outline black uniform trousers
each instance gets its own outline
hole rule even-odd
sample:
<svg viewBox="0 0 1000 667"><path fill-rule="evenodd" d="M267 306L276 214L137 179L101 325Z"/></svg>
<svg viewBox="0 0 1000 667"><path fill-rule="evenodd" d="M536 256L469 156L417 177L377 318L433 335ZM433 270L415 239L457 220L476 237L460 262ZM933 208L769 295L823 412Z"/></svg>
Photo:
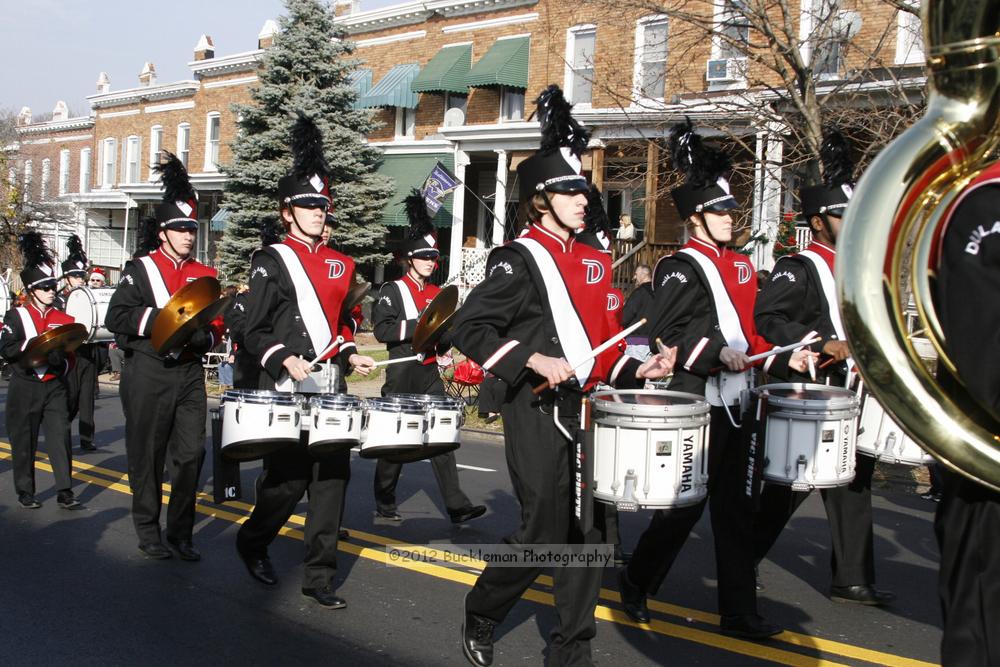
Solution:
<svg viewBox="0 0 1000 667"><path fill-rule="evenodd" d="M445 395L443 384L436 364L409 363L404 371L388 378L382 389L382 396L399 393ZM430 461L448 512L455 512L471 504L469 499L460 488L456 459L453 451L431 457ZM392 511L396 509L396 489L403 464L390 462L380 458L377 462L374 478L374 490L377 506L383 511Z"/></svg>
<svg viewBox="0 0 1000 667"><path fill-rule="evenodd" d="M582 536L575 524L572 444L557 430L550 415L542 413L533 403L530 383L523 383L512 400L501 407L504 426L506 460L514 491L521 506L521 527L504 541L510 544L534 544L601 543L600 534L596 529ZM553 631L549 659L551 665L590 664L590 640L597 634L594 616L603 570L599 567L569 567L553 569L554 593L558 624ZM544 568L512 567L489 564L484 570L466 599L467 612L500 623Z"/></svg>
<svg viewBox="0 0 1000 667"><path fill-rule="evenodd" d="M935 518L935 530L940 550L939 594L944 621L941 655L941 665L979 667L1000 665L1000 494L989 490L941 466L942 496Z"/></svg>
<svg viewBox="0 0 1000 667"><path fill-rule="evenodd" d="M72 485L71 472L71 456L67 436L69 428L67 404L67 392L65 379L60 377L46 382L35 381L23 378L16 369L11 375L7 393L6 412L6 426L10 439L15 490L19 495L23 493L34 495L36 489L34 472L39 432L44 427L46 448L55 478L55 488L59 491L70 489Z"/></svg>
<svg viewBox="0 0 1000 667"><path fill-rule="evenodd" d="M710 507L717 571L719 613L724 616L757 614L754 572L752 521L752 498L747 495L748 477L748 444L741 431L731 424L723 407L712 407L708 453L708 498L693 506L656 511L649 526L640 538L627 569L629 579L649 595L657 592L691 531L701 516L707 503ZM743 419L751 419L746 413Z"/></svg>
<svg viewBox="0 0 1000 667"><path fill-rule="evenodd" d="M302 588L322 588L331 584L337 568L336 559L338 538L347 486L350 478L350 451L346 449L316 460L307 450L308 432L303 432L299 445L277 451L264 459L264 469L257 481L256 503L249 518L241 527L237 535L237 550L245 557L266 557L268 547L294 512L299 501L308 491L308 506L304 532L305 552Z"/></svg>
<svg viewBox="0 0 1000 667"><path fill-rule="evenodd" d="M832 551L831 556L832 586L870 585L874 583L874 563L871 494L871 482L875 464L875 458L858 453L856 457L855 479L847 485L820 490L830 526ZM785 525L800 505L808 497L809 492L792 491L791 486L765 483L760 496L760 504L754 519L754 554L757 562L763 559L777 540Z"/></svg>
<svg viewBox="0 0 1000 667"><path fill-rule="evenodd" d="M202 367L199 360L165 361L140 353L133 353L124 360L120 388L120 395L125 416L125 434L130 486L133 494L132 509L133 521L141 544L160 542L160 516L164 465L168 468L171 486L166 525L166 537L175 540L190 540L193 532L196 496L201 469L205 455L204 447L207 400Z"/></svg>
<svg viewBox="0 0 1000 667"><path fill-rule="evenodd" d="M81 445L93 443L95 428L94 412L96 392L98 380L98 355L99 345L89 344L79 347L76 354L76 363L67 378L70 428L74 419L79 416L79 433Z"/></svg>

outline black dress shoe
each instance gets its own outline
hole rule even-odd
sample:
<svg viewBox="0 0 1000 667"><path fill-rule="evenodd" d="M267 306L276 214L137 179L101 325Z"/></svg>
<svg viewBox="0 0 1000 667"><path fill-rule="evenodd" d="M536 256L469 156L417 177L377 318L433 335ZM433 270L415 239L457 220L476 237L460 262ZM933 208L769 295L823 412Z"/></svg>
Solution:
<svg viewBox="0 0 1000 667"><path fill-rule="evenodd" d="M97 447L93 443L89 442L80 442L80 448L81 452L92 452L97 451Z"/></svg>
<svg viewBox="0 0 1000 667"><path fill-rule="evenodd" d="M873 606L882 606L890 603L897 597L893 593L886 591L881 591L870 585L854 585L850 586L832 586L831 589L830 599L837 602L852 603Z"/></svg>
<svg viewBox="0 0 1000 667"><path fill-rule="evenodd" d="M18 503L21 508L28 509L37 509L42 507L41 503L37 501L33 495L28 493L23 493L18 495Z"/></svg>
<svg viewBox="0 0 1000 667"><path fill-rule="evenodd" d="M72 492L60 492L57 496L57 503L60 508L70 510L82 510L86 508L80 501L76 499Z"/></svg>
<svg viewBox="0 0 1000 667"><path fill-rule="evenodd" d="M614 565L619 567L628 565L633 554L624 551L620 545L615 545L613 555Z"/></svg>
<svg viewBox="0 0 1000 667"><path fill-rule="evenodd" d="M278 584L278 579L276 573L270 560L266 555L262 557L245 555L241 553L240 556L244 563L250 575L255 579L267 585L272 586Z"/></svg>
<svg viewBox="0 0 1000 667"><path fill-rule="evenodd" d="M350 534L348 530L341 528L338 533L338 540L345 541L349 540Z"/></svg>
<svg viewBox="0 0 1000 667"><path fill-rule="evenodd" d="M767 621L757 614L749 615L722 616L720 622L720 632L724 635L754 640L765 639L783 632L782 628Z"/></svg>
<svg viewBox="0 0 1000 667"><path fill-rule="evenodd" d="M627 574L627 569L623 569L619 571L618 581L623 607L627 615L635 622L643 624L650 622L650 614L647 604L647 597L643 590L638 586L632 583Z"/></svg>
<svg viewBox="0 0 1000 667"><path fill-rule="evenodd" d="M172 558L172 551L160 542L155 542L153 543L143 543L139 545L139 549L144 553L146 557L150 559L161 560Z"/></svg>
<svg viewBox="0 0 1000 667"><path fill-rule="evenodd" d="M463 638L463 653L472 664L482 667L487 667L493 663L493 633L496 624L489 620L470 613L466 612L465 621L462 628Z"/></svg>
<svg viewBox="0 0 1000 667"><path fill-rule="evenodd" d="M301 591L303 595L312 599L322 606L331 609L339 609L347 607L346 601L335 594L333 590L328 586L321 588L302 588Z"/></svg>
<svg viewBox="0 0 1000 667"><path fill-rule="evenodd" d="M453 512L449 510L449 515L452 523L457 524L463 523L469 520L477 518L485 514L487 508L483 505L469 505Z"/></svg>
<svg viewBox="0 0 1000 667"><path fill-rule="evenodd" d="M168 543L175 549L182 560L189 561L199 561L201 558L201 554L193 545L191 539L174 539L168 538Z"/></svg>
<svg viewBox="0 0 1000 667"><path fill-rule="evenodd" d="M402 517L395 508L389 509L377 508L374 516L376 521L381 522L401 522Z"/></svg>

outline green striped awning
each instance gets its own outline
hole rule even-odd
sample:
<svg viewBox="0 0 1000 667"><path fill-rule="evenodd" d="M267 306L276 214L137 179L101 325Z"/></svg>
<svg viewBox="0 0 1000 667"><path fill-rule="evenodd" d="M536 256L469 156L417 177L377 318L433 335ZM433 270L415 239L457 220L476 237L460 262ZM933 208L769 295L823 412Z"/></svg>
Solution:
<svg viewBox="0 0 1000 667"><path fill-rule="evenodd" d="M468 88L465 81L471 65L472 44L444 46L424 67L411 84L411 90L415 92L446 92L468 94Z"/></svg>
<svg viewBox="0 0 1000 667"><path fill-rule="evenodd" d="M225 225L232 211L224 207L219 209L215 215L214 214L210 221L210 230L214 232L221 232L225 231Z"/></svg>
<svg viewBox="0 0 1000 667"><path fill-rule="evenodd" d="M406 215L403 202L413 187L420 188L438 161L450 170L454 170L454 157L452 153L432 153L428 154L386 155L377 173L393 178L396 190L383 210L382 223L388 226L408 226L409 222ZM433 219L435 227L449 227L452 223L452 197L444 197L444 204Z"/></svg>
<svg viewBox="0 0 1000 667"><path fill-rule="evenodd" d="M347 82L353 89L357 95L357 99L354 104L354 108L361 108L357 101L368 93L372 85L372 79L373 77L371 69L365 68L360 68L351 73Z"/></svg>
<svg viewBox="0 0 1000 667"><path fill-rule="evenodd" d="M420 70L419 64L411 63L394 66L383 78L364 95L359 98L357 104L359 108L390 107L416 108L418 100L417 95L410 88L411 83L417 76Z"/></svg>
<svg viewBox="0 0 1000 667"><path fill-rule="evenodd" d="M530 38L525 36L506 39L498 39L482 58L471 68L464 82L470 87L504 86L522 89L526 89L528 85L528 69Z"/></svg>

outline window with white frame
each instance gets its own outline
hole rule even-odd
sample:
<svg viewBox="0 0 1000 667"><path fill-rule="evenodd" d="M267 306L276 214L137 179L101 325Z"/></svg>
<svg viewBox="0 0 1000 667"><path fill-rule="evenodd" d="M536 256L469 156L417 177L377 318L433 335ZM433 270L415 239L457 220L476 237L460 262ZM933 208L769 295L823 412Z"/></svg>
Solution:
<svg viewBox="0 0 1000 667"><path fill-rule="evenodd" d="M806 45L806 50L810 52L809 60L814 75L820 78L835 78L839 76L842 64L842 46L846 38L844 21L840 14L838 0L803 0L802 37Z"/></svg>
<svg viewBox="0 0 1000 667"><path fill-rule="evenodd" d="M23 195L23 199L26 201L31 201L31 189L33 173L33 165L32 160L26 160L24 164Z"/></svg>
<svg viewBox="0 0 1000 667"><path fill-rule="evenodd" d="M524 90L515 88L502 87L500 91L500 118L501 122L515 122L524 120Z"/></svg>
<svg viewBox="0 0 1000 667"><path fill-rule="evenodd" d="M205 156L203 168L204 171L217 171L219 158L221 118L219 112L210 112L207 117L206 137Z"/></svg>
<svg viewBox="0 0 1000 667"><path fill-rule="evenodd" d="M919 64L925 61L922 26L919 15L908 11L898 10L897 38L895 62L899 64ZM908 0L907 4L911 7L919 7L917 0Z"/></svg>
<svg viewBox="0 0 1000 667"><path fill-rule="evenodd" d="M131 184L138 183L140 178L140 138L137 136L129 136L126 141L126 156L125 154L126 168L125 181Z"/></svg>
<svg viewBox="0 0 1000 667"><path fill-rule="evenodd" d="M46 158L42 162L42 173L40 193L40 199L44 201L48 199L51 176L51 163L50 159Z"/></svg>
<svg viewBox="0 0 1000 667"><path fill-rule="evenodd" d="M403 107L396 107L395 124L395 138L413 138L415 135L415 109L411 109Z"/></svg>
<svg viewBox="0 0 1000 667"><path fill-rule="evenodd" d="M124 229L109 229L97 227L88 230L87 256L94 265L115 266L120 264L122 256L122 249L124 234Z"/></svg>
<svg viewBox="0 0 1000 667"><path fill-rule="evenodd" d="M187 167L190 153L190 124L185 122L180 124L177 129L176 148L176 155L185 167Z"/></svg>
<svg viewBox="0 0 1000 667"><path fill-rule="evenodd" d="M91 148L85 148L80 151L80 160L79 189L80 193L85 193L90 192Z"/></svg>
<svg viewBox="0 0 1000 667"><path fill-rule="evenodd" d="M163 149L163 128L159 125L154 125L150 131L150 141L149 162L150 166L159 164L161 159L161 153ZM150 168L149 173L149 181L153 181L156 173Z"/></svg>
<svg viewBox="0 0 1000 667"><path fill-rule="evenodd" d="M596 40L596 27L592 25L572 27L567 32L565 84L565 90L569 93L570 101L576 104L591 105L593 83Z"/></svg>
<svg viewBox="0 0 1000 667"><path fill-rule="evenodd" d="M60 196L68 193L70 188L70 152L67 148L60 151L59 172L59 187L58 192Z"/></svg>
<svg viewBox="0 0 1000 667"><path fill-rule="evenodd" d="M662 100L665 94L666 65L668 50L668 22L666 16L652 16L640 20L637 25L634 85L639 97Z"/></svg>
<svg viewBox="0 0 1000 667"><path fill-rule="evenodd" d="M719 59L730 59L745 58L748 49L750 24L746 12L748 11L742 0L723 0L719 6L718 17L716 56Z"/></svg>
<svg viewBox="0 0 1000 667"><path fill-rule="evenodd" d="M102 177L101 186L104 188L110 188L115 185L117 154L117 140L114 138L106 138L102 143L102 156L101 173Z"/></svg>

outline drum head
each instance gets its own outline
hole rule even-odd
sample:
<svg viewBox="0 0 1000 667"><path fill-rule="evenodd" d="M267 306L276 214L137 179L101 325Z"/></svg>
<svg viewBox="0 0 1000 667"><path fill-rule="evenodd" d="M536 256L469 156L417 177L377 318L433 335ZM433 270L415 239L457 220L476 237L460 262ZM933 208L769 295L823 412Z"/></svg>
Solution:
<svg viewBox="0 0 1000 667"><path fill-rule="evenodd" d="M366 407L370 410L374 410L386 412L401 412L407 414L423 414L425 410L424 404L408 398L404 398L393 395L368 399Z"/></svg>
<svg viewBox="0 0 1000 667"><path fill-rule="evenodd" d="M358 396L346 394L318 394L310 397L309 402L310 406L321 408L334 409L344 409L348 410L361 408L363 404L363 400Z"/></svg>
<svg viewBox="0 0 1000 667"><path fill-rule="evenodd" d="M699 415L709 412L710 407L704 397L682 392L650 390L628 390L626 391L606 391L594 393L591 398L595 411L612 414L646 416L670 415L679 417Z"/></svg>
<svg viewBox="0 0 1000 667"><path fill-rule="evenodd" d="M826 408L848 408L856 404L856 392L843 388L825 385L806 383L783 383L764 385L755 390L761 396L767 396L769 405L780 407L797 407L821 409Z"/></svg>
<svg viewBox="0 0 1000 667"><path fill-rule="evenodd" d="M225 391L221 402L240 402L252 404L299 405L302 401L301 397L295 394L265 390L239 389Z"/></svg>

